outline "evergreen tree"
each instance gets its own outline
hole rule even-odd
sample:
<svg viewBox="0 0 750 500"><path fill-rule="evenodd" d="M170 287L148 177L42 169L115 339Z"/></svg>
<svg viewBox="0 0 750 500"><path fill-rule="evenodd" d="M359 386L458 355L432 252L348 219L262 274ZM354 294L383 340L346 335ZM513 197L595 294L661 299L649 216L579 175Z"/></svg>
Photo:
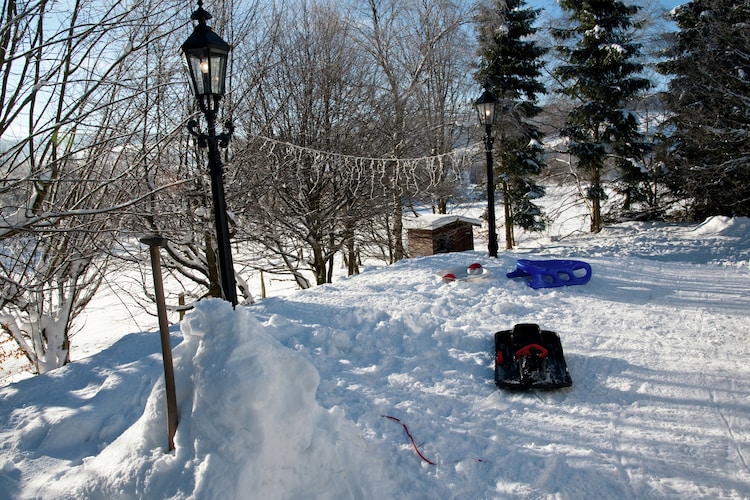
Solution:
<svg viewBox="0 0 750 500"><path fill-rule="evenodd" d="M657 67L662 73L673 76L669 84L669 92L666 97L671 113L666 131L671 148L667 163L669 177L673 188L692 201L691 216L699 220L711 215L744 216L750 215L750 104L750 3L746 0L693 0L675 9L674 17L679 29L672 41L667 60Z"/></svg>
<svg viewBox="0 0 750 500"><path fill-rule="evenodd" d="M535 178L544 168L543 158L542 133L531 121L542 110L537 104L537 96L546 92L541 80L542 57L548 51L532 39L538 29L533 26L540 10L527 8L523 0L495 0L493 8L482 8L478 17L480 67L476 76L478 81L488 83L491 91L500 101L502 108L496 145L493 151L498 161L494 162L497 182L501 185L505 209L506 248L511 249L514 243L513 225L529 230L542 230L545 226L542 210L535 204L535 200L544 195L544 188L535 182Z"/></svg>
<svg viewBox="0 0 750 500"><path fill-rule="evenodd" d="M591 232L599 232L602 224L601 203L607 197L602 183L605 167L612 166L631 182L639 170L633 159L641 156L646 147L638 127L638 120L635 113L625 108L638 94L650 86L649 80L636 76L644 69L638 61L641 46L633 41L633 30L640 26L632 20L640 8L615 0L560 0L559 5L567 14L571 27L551 30L559 45L555 47L565 61L555 71L555 75L566 85L561 92L580 103L567 116L566 125L560 133L569 139L569 150L578 160L578 170L586 174L590 183L586 195L591 203Z"/></svg>

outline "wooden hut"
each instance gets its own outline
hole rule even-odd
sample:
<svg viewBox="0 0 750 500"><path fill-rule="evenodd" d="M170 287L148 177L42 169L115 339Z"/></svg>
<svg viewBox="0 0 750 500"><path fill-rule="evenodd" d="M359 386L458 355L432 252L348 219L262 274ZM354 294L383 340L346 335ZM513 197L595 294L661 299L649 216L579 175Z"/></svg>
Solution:
<svg viewBox="0 0 750 500"><path fill-rule="evenodd" d="M426 214L405 221L404 225L407 231L408 251L410 257L427 256L442 253L467 251L474 249L473 238L473 226L481 226L481 221L465 216L446 214Z"/></svg>

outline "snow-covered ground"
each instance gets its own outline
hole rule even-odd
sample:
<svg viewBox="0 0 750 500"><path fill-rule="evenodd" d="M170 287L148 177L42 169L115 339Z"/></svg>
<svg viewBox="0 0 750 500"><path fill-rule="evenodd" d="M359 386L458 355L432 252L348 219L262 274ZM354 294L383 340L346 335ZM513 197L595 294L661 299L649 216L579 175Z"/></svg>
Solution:
<svg viewBox="0 0 750 500"><path fill-rule="evenodd" d="M172 332L180 420L174 453L167 453L167 429L160 347L155 318L139 319L137 332L112 337L111 327L90 321L77 342L102 340L90 355L54 372L0 387L0 498L160 498L230 499L307 498L558 498L749 498L750 486L750 219L715 217L700 225L627 223L606 227L599 235L526 238L518 249L490 260L481 246L470 252L406 260L392 266L370 266L362 274L310 290L270 298L234 310L221 300L203 300ZM529 321L560 334L574 386L556 391L506 392L493 385L493 332ZM578 258L591 264L594 276L587 285L534 290L505 276L519 258ZM476 262L491 272L483 280L442 283L440 271Z"/></svg>

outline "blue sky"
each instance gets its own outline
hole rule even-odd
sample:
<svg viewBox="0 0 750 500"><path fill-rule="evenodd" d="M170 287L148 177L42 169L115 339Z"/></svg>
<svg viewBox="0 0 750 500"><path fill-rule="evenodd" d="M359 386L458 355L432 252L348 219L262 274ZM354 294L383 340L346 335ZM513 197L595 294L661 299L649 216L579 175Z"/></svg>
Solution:
<svg viewBox="0 0 750 500"><path fill-rule="evenodd" d="M691 0L623 0L627 4L637 4L643 7L642 13L651 11L657 16L661 6L665 12L669 12L677 6L686 3ZM526 0L528 6L543 9L543 13L541 14L541 18L556 18L560 13L557 0Z"/></svg>
<svg viewBox="0 0 750 500"><path fill-rule="evenodd" d="M670 10L677 6L683 3L687 2L683 0L661 0L661 2L660 2L665 8Z"/></svg>
<svg viewBox="0 0 750 500"><path fill-rule="evenodd" d="M666 10L670 10L679 5L685 3L690 0L655 0L655 3L661 4ZM553 4L557 4L557 0L529 0L529 4L537 6L543 8L549 8ZM642 0L638 3L645 4L649 1L647 0Z"/></svg>

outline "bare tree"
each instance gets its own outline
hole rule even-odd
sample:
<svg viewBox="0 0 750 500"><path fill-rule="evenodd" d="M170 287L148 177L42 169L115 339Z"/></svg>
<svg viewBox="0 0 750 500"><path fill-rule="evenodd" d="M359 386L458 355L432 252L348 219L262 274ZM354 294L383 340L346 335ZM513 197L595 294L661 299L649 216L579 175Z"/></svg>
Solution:
<svg viewBox="0 0 750 500"><path fill-rule="evenodd" d="M132 148L134 133L143 122L134 97L141 91L127 68L150 41L161 36L156 27L164 25L171 6L160 4L160 10L148 10L141 4L112 3L107 5L83 0L72 3L69 10L57 11L58 4L43 1L23 3L5 0L0 35L1 100L0 117L0 137L5 148L0 160L3 181L0 185L0 267L0 322L3 332L12 338L38 373L68 362L74 321L96 291L109 262L107 255L120 228L121 217L149 195L133 181L131 158L144 154ZM137 40L133 33L146 35Z"/></svg>
<svg viewBox="0 0 750 500"><path fill-rule="evenodd" d="M257 86L258 108L268 121L263 129L276 143L249 140L247 147L237 151L235 160L245 187L245 201L240 203L247 210L246 233L237 236L261 243L268 261L294 274L301 287L309 286L301 271L307 269L312 271L318 284L330 282L332 256L352 242L357 217L353 215L367 199L358 197L345 164L348 156L361 151L362 124L370 117L361 106L369 100L362 94L369 70L349 33L351 23L340 10L330 5L302 2L297 9L285 10L283 18L284 27L276 39L275 54L279 62L268 67L265 80ZM298 146L289 149L285 144Z"/></svg>
<svg viewBox="0 0 750 500"><path fill-rule="evenodd" d="M420 2L419 7L419 23L417 31L421 40L420 51L425 61L424 80L417 93L417 105L421 112L412 118L421 122L421 129L427 155L443 155L455 149L461 141L468 141L466 122L474 123L473 111L468 104L472 99L473 83L470 70L474 63L473 51L469 49L474 42L469 31L471 12L460 3L441 1L437 2ZM432 203L436 213L447 213L450 200L460 196L457 191L462 179L450 174L456 171L451 164L438 162L439 171L429 173L437 182L424 183L430 187L426 196Z"/></svg>
<svg viewBox="0 0 750 500"><path fill-rule="evenodd" d="M466 75L467 54L465 26L470 17L456 3L444 1L434 2L403 0L368 0L366 12L361 12L361 19L368 19L357 24L357 39L378 69L375 82L372 114L375 118L378 141L371 148L382 156L396 159L444 153L454 147L462 132L457 126L463 113L459 103L465 100L463 80L459 75ZM382 228L392 242L390 252L392 261L400 260L405 256L402 219L404 201L413 196L423 197L431 195L424 192L408 192L404 184L405 177L400 162L394 160L390 174L391 215L385 219L390 226ZM450 185L456 180L446 178L433 193L440 212L446 209L446 198L451 195Z"/></svg>

